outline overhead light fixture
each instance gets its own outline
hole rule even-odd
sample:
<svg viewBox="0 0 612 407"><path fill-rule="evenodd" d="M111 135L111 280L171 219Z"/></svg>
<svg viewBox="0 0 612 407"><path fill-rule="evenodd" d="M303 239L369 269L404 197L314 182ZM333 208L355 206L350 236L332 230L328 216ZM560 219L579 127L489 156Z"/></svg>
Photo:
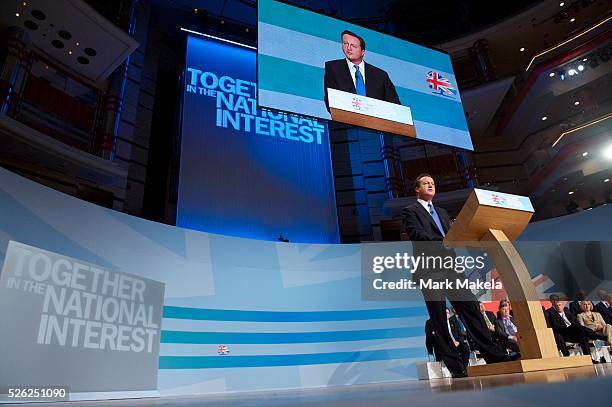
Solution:
<svg viewBox="0 0 612 407"><path fill-rule="evenodd" d="M521 47L520 50L520 52L524 52L525 51L525 47Z"/></svg>
<svg viewBox="0 0 612 407"><path fill-rule="evenodd" d="M588 58L585 58L581 61L586 62L588 61Z"/></svg>
<svg viewBox="0 0 612 407"><path fill-rule="evenodd" d="M544 116L540 119L543 121L547 120L547 116Z"/></svg>
<svg viewBox="0 0 612 407"><path fill-rule="evenodd" d="M561 7L562 7L566 4L563 2L562 2L558 5Z"/></svg>
<svg viewBox="0 0 612 407"><path fill-rule="evenodd" d="M579 64L577 68L580 72L584 71L585 68L584 65L580 64L580 66Z"/></svg>
<svg viewBox="0 0 612 407"><path fill-rule="evenodd" d="M572 69L569 70L568 73L570 76L574 76L574 75L578 74L578 71L572 68Z"/></svg>
<svg viewBox="0 0 612 407"><path fill-rule="evenodd" d="M195 7L193 11L195 11L193 12L197 14L198 13L198 9L196 8Z"/></svg>
<svg viewBox="0 0 612 407"><path fill-rule="evenodd" d="M587 152L583 152L582 155L584 157L588 156L589 153Z"/></svg>
<svg viewBox="0 0 612 407"><path fill-rule="evenodd" d="M549 77L554 77L555 76L555 72L550 72Z"/></svg>
<svg viewBox="0 0 612 407"><path fill-rule="evenodd" d="M78 42L77 41L75 45L78 46L81 44Z"/></svg>
<svg viewBox="0 0 612 407"><path fill-rule="evenodd" d="M576 20L576 18L572 18L571 17L570 22L575 22Z"/></svg>
<svg viewBox="0 0 612 407"><path fill-rule="evenodd" d="M568 193L569 195L573 195L574 193L574 191L569 191Z"/></svg>
<svg viewBox="0 0 612 407"><path fill-rule="evenodd" d="M610 160L612 160L612 145L611 143L604 151L604 157Z"/></svg>
<svg viewBox="0 0 612 407"><path fill-rule="evenodd" d="M607 178L606 179L605 178L603 182L606 183L610 181L610 180L611 179Z"/></svg>
<svg viewBox="0 0 612 407"><path fill-rule="evenodd" d="M20 13L18 12L16 12L15 15L16 17L20 17Z"/></svg>
<svg viewBox="0 0 612 407"><path fill-rule="evenodd" d="M581 103L579 101L575 101L574 104L576 106L577 106Z"/></svg>

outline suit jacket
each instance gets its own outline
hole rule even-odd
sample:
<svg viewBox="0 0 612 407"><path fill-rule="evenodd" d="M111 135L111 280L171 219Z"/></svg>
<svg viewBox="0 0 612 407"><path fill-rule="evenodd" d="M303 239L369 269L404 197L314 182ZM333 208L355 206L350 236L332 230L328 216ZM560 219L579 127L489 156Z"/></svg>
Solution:
<svg viewBox="0 0 612 407"><path fill-rule="evenodd" d="M510 334L507 330L502 317L501 317L497 319L496 320L495 327L497 336L502 339L504 339L508 340L510 335ZM516 326L516 324L512 316L510 316L510 319L512 323Z"/></svg>
<svg viewBox="0 0 612 407"><path fill-rule="evenodd" d="M496 325L497 319L494 313L490 311L485 310L485 318L487 318L493 325L494 326ZM497 329L496 327L496 331L497 333ZM493 334L493 332L490 333ZM485 322L486 324L486 321Z"/></svg>
<svg viewBox="0 0 612 407"><path fill-rule="evenodd" d="M593 311L592 313L592 317L588 317L585 313L578 314L577 319L580 324L594 331L596 330L596 323L599 322L604 328L606 324L601 314Z"/></svg>
<svg viewBox="0 0 612 407"><path fill-rule="evenodd" d="M582 311L579 301L573 301L569 303L569 307L568 307L571 313L575 315L573 316L578 316Z"/></svg>
<svg viewBox="0 0 612 407"><path fill-rule="evenodd" d="M365 78L366 96L397 104L401 104L395 88L388 75L385 71L364 61L365 69ZM324 90L325 94L325 105L329 108L327 89L330 88L352 93L357 93L350 70L348 66L346 58L335 60L325 62Z"/></svg>
<svg viewBox="0 0 612 407"><path fill-rule="evenodd" d="M458 319L456 315L452 315L448 321L449 321L451 332L456 341L466 341L466 332L461 330Z"/></svg>
<svg viewBox="0 0 612 407"><path fill-rule="evenodd" d="M440 232L431 214L417 201L416 203L405 208L402 213L402 222L411 241L442 241L444 236ZM440 219L444 232L447 233L451 226L449 217L447 212L443 208L433 205Z"/></svg>
<svg viewBox="0 0 612 407"><path fill-rule="evenodd" d="M594 310L592 311L597 311L602 317L607 324L611 324L612 326L612 305L611 307L607 307L601 302L600 302L594 306Z"/></svg>
<svg viewBox="0 0 612 407"><path fill-rule="evenodd" d="M425 324L425 330L426 346L428 354L433 355L434 355L434 351L436 346L436 340L437 340L435 331L432 324L431 319L428 319Z"/></svg>
<svg viewBox="0 0 612 407"><path fill-rule="evenodd" d="M548 310L548 320L553 331L561 333L565 332L568 328L565 323L563 319L556 310L551 307ZM569 312L565 312L566 316L572 325L577 323L577 321L573 315Z"/></svg>

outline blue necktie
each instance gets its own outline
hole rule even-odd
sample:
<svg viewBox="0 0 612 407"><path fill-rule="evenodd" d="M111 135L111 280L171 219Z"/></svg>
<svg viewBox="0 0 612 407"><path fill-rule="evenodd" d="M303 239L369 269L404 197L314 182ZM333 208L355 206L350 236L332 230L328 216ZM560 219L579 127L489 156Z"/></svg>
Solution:
<svg viewBox="0 0 612 407"><path fill-rule="evenodd" d="M358 65L354 65L355 69L356 69L355 74L355 85L357 94L362 96L366 96L366 91L364 81Z"/></svg>
<svg viewBox="0 0 612 407"><path fill-rule="evenodd" d="M434 209L432 204L430 202L428 205L429 211L435 223L443 237L445 236L445 232L444 231L439 217L437 213Z"/></svg>

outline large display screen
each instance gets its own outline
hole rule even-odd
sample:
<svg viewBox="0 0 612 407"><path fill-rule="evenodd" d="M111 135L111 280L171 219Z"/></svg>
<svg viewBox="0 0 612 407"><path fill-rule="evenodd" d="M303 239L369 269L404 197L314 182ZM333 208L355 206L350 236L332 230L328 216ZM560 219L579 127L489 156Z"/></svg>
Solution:
<svg viewBox="0 0 612 407"><path fill-rule="evenodd" d="M287 239L292 242L323 243L339 242L339 237L329 139L326 122L275 111L257 109L256 90L256 52L252 49L206 37L188 36L187 43L181 150L180 186L177 210L177 226L215 233L268 240Z"/></svg>
<svg viewBox="0 0 612 407"><path fill-rule="evenodd" d="M473 151L472 143L449 55L352 24L272 0L258 0L258 99L261 106L288 111L324 119L331 119L326 89L334 89L409 107L417 138Z"/></svg>

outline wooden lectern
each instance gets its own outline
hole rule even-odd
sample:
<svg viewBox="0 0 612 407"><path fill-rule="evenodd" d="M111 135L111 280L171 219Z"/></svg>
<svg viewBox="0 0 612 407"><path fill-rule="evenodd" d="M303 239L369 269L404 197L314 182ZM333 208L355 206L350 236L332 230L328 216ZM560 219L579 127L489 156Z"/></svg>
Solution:
<svg viewBox="0 0 612 407"><path fill-rule="evenodd" d="M328 88L328 101L332 120L367 128L406 136L416 138L416 133L412 118L411 111L409 107L334 89Z"/></svg>
<svg viewBox="0 0 612 407"><path fill-rule="evenodd" d="M560 357L552 330L547 326L540 302L528 271L518 252L512 243L523 231L531 218L534 211L529 198L520 196L490 191L475 189L470 195L444 240L446 247L478 247L484 249L493 260L506 292L510 300L517 329L517 337L521 355L521 360L468 367L468 376L477 376L557 369L592 365L591 355L564 357Z"/></svg>

